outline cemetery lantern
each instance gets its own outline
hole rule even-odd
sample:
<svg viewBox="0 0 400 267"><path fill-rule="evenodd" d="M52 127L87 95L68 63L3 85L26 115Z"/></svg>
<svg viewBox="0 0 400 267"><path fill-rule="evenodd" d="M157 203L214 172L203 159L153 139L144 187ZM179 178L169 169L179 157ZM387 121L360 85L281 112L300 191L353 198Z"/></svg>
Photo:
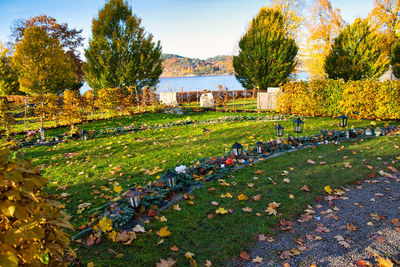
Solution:
<svg viewBox="0 0 400 267"><path fill-rule="evenodd" d="M243 150L243 146L237 142L235 142L232 146L231 148L234 155L238 157L239 156L242 154Z"/></svg>
<svg viewBox="0 0 400 267"><path fill-rule="evenodd" d="M304 125L304 121L303 121L299 118L297 118L297 119L293 121L293 129L295 133L299 133L298 134L303 132Z"/></svg>
<svg viewBox="0 0 400 267"><path fill-rule="evenodd" d="M348 117L343 114L337 118L339 118L339 126L343 128L347 126Z"/></svg>
<svg viewBox="0 0 400 267"><path fill-rule="evenodd" d="M259 140L256 144L257 149L257 153L262 154L262 147L263 143L260 141Z"/></svg>
<svg viewBox="0 0 400 267"><path fill-rule="evenodd" d="M169 170L167 172L161 179L167 186L171 188L175 186L176 184L176 174Z"/></svg>
<svg viewBox="0 0 400 267"><path fill-rule="evenodd" d="M86 130L82 130L81 133L81 138L86 141L87 140L89 139L89 134Z"/></svg>
<svg viewBox="0 0 400 267"><path fill-rule="evenodd" d="M278 137L282 137L284 133L284 127L282 127L279 123L275 128L276 136Z"/></svg>
<svg viewBox="0 0 400 267"><path fill-rule="evenodd" d="M124 198L125 198L132 208L137 209L140 205L143 197L143 193L135 189L137 188L133 187L131 189L125 192L122 196Z"/></svg>

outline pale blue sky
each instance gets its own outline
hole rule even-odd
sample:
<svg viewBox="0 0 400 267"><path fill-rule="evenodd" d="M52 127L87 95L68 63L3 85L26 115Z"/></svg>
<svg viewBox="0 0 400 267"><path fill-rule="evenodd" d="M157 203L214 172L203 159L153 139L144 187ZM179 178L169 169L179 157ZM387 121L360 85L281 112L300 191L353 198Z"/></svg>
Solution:
<svg viewBox="0 0 400 267"><path fill-rule="evenodd" d="M261 7L269 4L269 0L134 0L130 0L135 14L142 19L142 25L145 29L153 34L156 39L161 41L164 53L172 53L192 57L205 58L223 54L233 54L238 41L246 29L248 23ZM10 34L10 27L15 19L22 18L26 19L37 15L44 14L54 17L60 22L65 22L71 27L83 29L83 35L86 39L85 46L91 33L91 22L93 17L97 15L98 10L104 5L105 0L0 0L0 42L7 42ZM345 20L350 23L357 17L365 17L372 8L372 0L332 0L333 5L339 7ZM308 0L309 4L313 0Z"/></svg>

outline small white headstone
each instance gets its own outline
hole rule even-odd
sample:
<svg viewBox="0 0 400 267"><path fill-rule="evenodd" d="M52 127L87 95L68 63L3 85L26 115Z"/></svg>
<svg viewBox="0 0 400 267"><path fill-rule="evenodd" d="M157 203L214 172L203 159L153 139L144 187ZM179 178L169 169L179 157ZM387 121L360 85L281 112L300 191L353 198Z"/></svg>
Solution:
<svg viewBox="0 0 400 267"><path fill-rule="evenodd" d="M45 131L43 127L41 127L40 130L40 139L41 141L45 141L46 140L45 137Z"/></svg>
<svg viewBox="0 0 400 267"><path fill-rule="evenodd" d="M160 92L160 102L166 105L173 106L177 106L178 104L177 100L177 96L176 92Z"/></svg>
<svg viewBox="0 0 400 267"><path fill-rule="evenodd" d="M209 108L213 108L215 107L215 103L214 98L212 93L203 93L200 98L200 107Z"/></svg>

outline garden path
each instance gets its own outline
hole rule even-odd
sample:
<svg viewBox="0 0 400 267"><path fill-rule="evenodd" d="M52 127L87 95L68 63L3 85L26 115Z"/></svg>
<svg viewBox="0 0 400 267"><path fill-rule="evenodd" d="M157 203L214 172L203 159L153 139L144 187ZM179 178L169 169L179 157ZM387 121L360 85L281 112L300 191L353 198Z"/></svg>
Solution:
<svg viewBox="0 0 400 267"><path fill-rule="evenodd" d="M248 261L241 259L236 260L232 265L249 267L262 266L341 266L377 266L378 262L388 259L395 265L386 264L380 266L400 266L400 173L394 175L384 173L384 176L367 180L358 184L344 188L337 195L333 194L317 200L315 204L307 209L295 222L282 220L280 224L281 231L274 237L259 235L255 248L248 253L250 257Z"/></svg>

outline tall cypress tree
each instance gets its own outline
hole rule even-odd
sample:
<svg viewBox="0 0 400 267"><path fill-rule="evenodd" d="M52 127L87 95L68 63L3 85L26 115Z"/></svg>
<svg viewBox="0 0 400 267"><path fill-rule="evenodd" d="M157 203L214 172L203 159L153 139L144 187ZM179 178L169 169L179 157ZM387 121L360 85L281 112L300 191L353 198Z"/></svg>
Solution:
<svg viewBox="0 0 400 267"><path fill-rule="evenodd" d="M367 20L360 19L356 19L354 23L346 27L335 40L333 45L325 61L325 70L330 79L359 80L370 78L376 79L383 75L388 70L390 61L384 45L385 37L374 31Z"/></svg>
<svg viewBox="0 0 400 267"><path fill-rule="evenodd" d="M276 10L268 8L262 8L259 13L252 21L249 29L241 39L239 43L240 52L238 56L234 56L233 62L236 78L246 89L252 89L257 87L261 90L266 90L271 86L276 86L287 81L290 75L294 70L297 63L296 58L298 47L295 41L285 29L285 21L281 13Z"/></svg>
<svg viewBox="0 0 400 267"><path fill-rule="evenodd" d="M92 37L89 41L89 47L85 52L85 56L87 61L84 67L85 77L90 87L96 90L103 88L120 88L133 87L140 93L141 89L146 86L154 86L158 83L160 74L162 73L161 46L159 42L155 43L151 34L145 32L144 28L140 26L141 20L134 15L131 8L126 1L120 0L109 0L99 12L98 17L93 19L92 24Z"/></svg>

